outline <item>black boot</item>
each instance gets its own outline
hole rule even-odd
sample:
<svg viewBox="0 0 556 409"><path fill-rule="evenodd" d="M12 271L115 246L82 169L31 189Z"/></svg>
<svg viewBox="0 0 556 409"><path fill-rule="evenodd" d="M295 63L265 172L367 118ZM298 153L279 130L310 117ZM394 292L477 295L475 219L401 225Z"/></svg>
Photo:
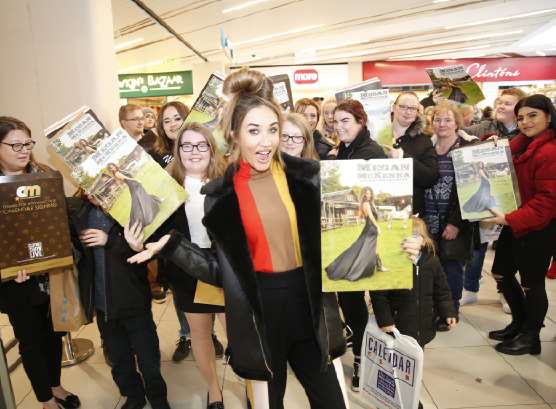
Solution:
<svg viewBox="0 0 556 409"><path fill-rule="evenodd" d="M488 332L488 337L493 340L502 341L509 340L513 338L520 332L522 325L513 320L510 324L504 328L500 330L496 330Z"/></svg>
<svg viewBox="0 0 556 409"><path fill-rule="evenodd" d="M541 353L541 345L538 333L524 332L520 332L513 338L502 342L496 345L495 349L499 352L510 355L522 355L526 354L537 355Z"/></svg>
<svg viewBox="0 0 556 409"><path fill-rule="evenodd" d="M353 372L352 381L352 385L351 387L354 392L359 392L360 388L359 383L360 379L359 376L360 360L361 358L355 355L354 359Z"/></svg>

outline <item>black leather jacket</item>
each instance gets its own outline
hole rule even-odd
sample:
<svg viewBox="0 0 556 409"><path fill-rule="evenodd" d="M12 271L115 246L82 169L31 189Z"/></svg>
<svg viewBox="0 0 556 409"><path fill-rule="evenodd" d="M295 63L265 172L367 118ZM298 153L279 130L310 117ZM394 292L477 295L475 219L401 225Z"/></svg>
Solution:
<svg viewBox="0 0 556 409"><path fill-rule="evenodd" d="M259 285L255 274L239 209L239 202L233 186L233 177L237 168L232 164L223 177L213 180L202 189L206 195L204 223L213 241L214 251L203 250L184 238L182 234L174 232L160 255L180 266L184 271L198 279L224 288L227 332L231 353L230 364L237 374L247 379L270 380L273 376L260 296ZM320 252L320 207L319 162L295 158L283 155L286 166L285 170L290 194L296 209L305 278L314 331L321 355L322 370L333 359L344 354L346 347L335 294L322 292L322 272Z"/></svg>

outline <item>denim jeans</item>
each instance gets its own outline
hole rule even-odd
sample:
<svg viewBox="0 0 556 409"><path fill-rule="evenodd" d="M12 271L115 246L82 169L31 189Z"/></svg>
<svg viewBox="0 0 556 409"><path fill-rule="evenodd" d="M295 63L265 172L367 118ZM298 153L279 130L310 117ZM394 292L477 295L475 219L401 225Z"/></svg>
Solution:
<svg viewBox="0 0 556 409"><path fill-rule="evenodd" d="M488 243L482 243L479 248L473 251L473 257L471 261L467 263L464 275L464 286L465 290L474 292L478 292L480 287L479 282L481 275L484 261L488 245Z"/></svg>
<svg viewBox="0 0 556 409"><path fill-rule="evenodd" d="M190 328L186 318L185 313L178 308L174 289L172 287L172 296L174 308L177 316L180 327L179 332L179 336L180 338L185 337L189 338L190 336Z"/></svg>
<svg viewBox="0 0 556 409"><path fill-rule="evenodd" d="M462 295L463 287L463 283L464 269L465 263L461 261L449 260L441 260L440 261L447 278L447 281L450 288L453 300L456 313L459 313L460 300Z"/></svg>
<svg viewBox="0 0 556 409"><path fill-rule="evenodd" d="M160 357L159 341L151 311L140 316L125 318L105 320L104 312L97 311L97 324L109 356L112 361L112 376L122 395L134 400L142 400L146 395L153 409L170 409L167 400L167 387L160 370ZM136 358L141 375L136 371Z"/></svg>

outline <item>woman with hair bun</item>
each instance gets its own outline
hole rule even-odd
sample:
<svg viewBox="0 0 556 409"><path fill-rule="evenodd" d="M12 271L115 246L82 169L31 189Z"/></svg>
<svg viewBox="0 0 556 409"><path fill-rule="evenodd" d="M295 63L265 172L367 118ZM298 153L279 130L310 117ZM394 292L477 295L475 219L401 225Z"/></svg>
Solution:
<svg viewBox="0 0 556 409"><path fill-rule="evenodd" d="M263 393L271 409L282 409L287 378L288 362L305 390L312 409L341 409L346 407L342 391L343 379L340 365L332 361L344 353L346 348L338 307L334 294L322 292L320 245L320 196L318 163L280 154L279 148L282 120L282 111L273 98L273 85L270 79L258 71L243 69L229 76L224 83L224 92L229 98L223 112L221 125L226 139L230 164L223 176L211 181L204 186L202 193L206 194L204 224L212 240L213 250L201 249L177 232L164 236L159 242L147 245L147 250L132 258L129 262L143 262L158 253L196 278L224 289L226 321L230 352L230 364L237 374L249 380L268 381Z"/></svg>

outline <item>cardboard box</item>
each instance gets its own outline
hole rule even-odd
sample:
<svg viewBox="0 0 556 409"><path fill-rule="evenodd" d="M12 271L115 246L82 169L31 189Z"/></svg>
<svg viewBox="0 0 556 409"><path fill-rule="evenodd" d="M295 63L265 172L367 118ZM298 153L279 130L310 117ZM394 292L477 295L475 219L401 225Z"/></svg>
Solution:
<svg viewBox="0 0 556 409"><path fill-rule="evenodd" d="M29 273L43 272L48 270L73 264L73 258L65 199L61 174L57 172L45 172L12 176L0 176L0 249L0 273L2 281L12 279L17 275L17 271L25 269Z"/></svg>

